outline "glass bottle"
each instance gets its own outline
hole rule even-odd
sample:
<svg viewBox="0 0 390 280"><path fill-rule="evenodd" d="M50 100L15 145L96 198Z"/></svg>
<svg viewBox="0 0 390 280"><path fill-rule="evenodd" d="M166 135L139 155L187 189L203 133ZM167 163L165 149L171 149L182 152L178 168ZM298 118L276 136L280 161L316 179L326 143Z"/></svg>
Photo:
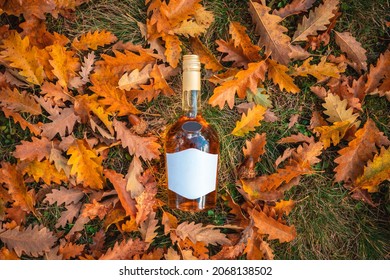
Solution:
<svg viewBox="0 0 390 280"><path fill-rule="evenodd" d="M174 209L178 209L186 211L199 211L212 208L216 206L217 186L217 176L219 149L219 142L217 133L201 115L201 105L200 101L201 87L200 63L198 55L183 55L183 75L182 106L183 114L168 130L166 134L165 144L166 162L168 186L168 206Z"/></svg>

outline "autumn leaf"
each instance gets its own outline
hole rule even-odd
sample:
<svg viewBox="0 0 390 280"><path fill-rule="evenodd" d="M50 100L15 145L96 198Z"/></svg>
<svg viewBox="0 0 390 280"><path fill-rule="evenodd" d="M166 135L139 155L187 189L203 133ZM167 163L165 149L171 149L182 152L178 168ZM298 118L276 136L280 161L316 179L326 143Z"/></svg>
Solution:
<svg viewBox="0 0 390 280"><path fill-rule="evenodd" d="M140 225L139 231L140 231L142 238L145 242L149 243L153 242L154 238L158 235L157 234L156 230L160 227L158 225L158 221L156 218L156 214L157 213L153 212L148 216L147 220L143 221Z"/></svg>
<svg viewBox="0 0 390 280"><path fill-rule="evenodd" d="M92 220L93 219L97 217L101 220L103 220L106 215L107 215L108 209L105 205L96 201L96 199L95 199L91 202L93 203L86 203L85 202L84 207L81 213L81 216L86 217L87 217Z"/></svg>
<svg viewBox="0 0 390 280"><path fill-rule="evenodd" d="M243 148L243 153L245 157L252 157L255 163L259 161L260 160L260 156L264 154L265 152L266 139L266 135L265 133L259 134L257 133L254 137L249 140L246 140L246 147Z"/></svg>
<svg viewBox="0 0 390 280"><path fill-rule="evenodd" d="M88 144L85 140L81 140L77 139L70 147L66 154L71 156L68 161L68 165L72 166L71 171L71 175L75 176L77 182L94 189L102 189L104 184L104 180L102 176L103 169L102 165L102 158L96 154L94 150L90 148Z"/></svg>
<svg viewBox="0 0 390 280"><path fill-rule="evenodd" d="M80 70L81 64L79 60L76 56L75 52L68 50L63 46L58 44L55 44L49 47L49 53L51 57L50 64L53 68L52 72L58 79L58 83L63 87L71 87L70 84L71 79L77 76L77 72Z"/></svg>
<svg viewBox="0 0 390 280"><path fill-rule="evenodd" d="M326 149L331 146L332 143L335 146L343 139L348 130L351 126L351 123L348 121L342 121L338 122L336 121L330 126L319 126L315 128L314 127L314 132L318 133L320 135L320 139L319 139L324 145L324 149Z"/></svg>
<svg viewBox="0 0 390 280"><path fill-rule="evenodd" d="M390 50L386 50L382 55L381 53L378 59L377 58L376 66L371 65L369 69L369 72L367 76L367 80L365 92L369 94L374 94L378 93L382 96L384 93L386 95L385 90L381 91L380 92L379 87L385 83L386 79L389 80L390 74ZM390 100L390 97L388 96L388 100Z"/></svg>
<svg viewBox="0 0 390 280"><path fill-rule="evenodd" d="M239 48L245 56L250 62L256 62L261 60L261 57L259 53L260 49L260 47L256 45L252 44L252 42L249 36L247 35L246 28L243 26L238 22L231 22L229 28L229 32L232 38L232 42L233 42L235 48Z"/></svg>
<svg viewBox="0 0 390 280"><path fill-rule="evenodd" d="M291 50L289 46L290 42L290 38L284 33L287 32L287 28L281 25L282 18L278 16L269 13L271 9L268 7L256 2L250 1L249 4L249 11L252 17L253 22L256 24L256 31L260 36L259 40L258 45L265 46L266 52L268 54L276 61L283 65L287 65L290 61L289 54Z"/></svg>
<svg viewBox="0 0 390 280"><path fill-rule="evenodd" d="M295 202L292 200L283 200L276 203L274 208L277 213L279 213L278 215L280 216L281 213L284 213L285 215L289 215L290 211L291 212L295 205Z"/></svg>
<svg viewBox="0 0 390 280"><path fill-rule="evenodd" d="M7 13L13 15L20 16L22 13L24 17L28 19L36 17L40 19L45 19L47 13L51 13L55 11L56 5L54 1L47 1L33 0L28 1L7 1L2 5L2 9Z"/></svg>
<svg viewBox="0 0 390 280"><path fill-rule="evenodd" d="M356 39L348 32L339 32L335 31L335 41L340 47L342 51L346 53L347 57L351 60L356 63L356 70L360 72L362 70L366 71L367 69L367 60L366 51Z"/></svg>
<svg viewBox="0 0 390 280"><path fill-rule="evenodd" d="M21 160L35 160L35 159L39 161L43 160L45 158L49 158L53 144L53 143L46 138L47 137L43 137L40 139L35 137L31 137L32 141L28 141L22 140L19 145L17 145L15 150L13 153L13 155Z"/></svg>
<svg viewBox="0 0 390 280"><path fill-rule="evenodd" d="M260 126L260 121L264 118L264 114L266 110L266 108L260 105L256 105L253 109L248 110L248 114L243 114L241 120L237 122L235 127L233 131L230 133L236 136L243 136L249 132L255 130L255 127Z"/></svg>
<svg viewBox="0 0 390 280"><path fill-rule="evenodd" d="M83 253L86 244L77 244L70 242L68 242L64 244L61 244L58 250L58 254L62 255L62 259L67 260L74 258L75 258Z"/></svg>
<svg viewBox="0 0 390 280"><path fill-rule="evenodd" d="M41 126L42 130L42 135L46 137L51 141L58 133L61 138L69 134L73 131L74 126L79 119L80 118L76 115L73 107L68 107L64 109L59 109L58 107L52 112L55 113L47 118L53 121L45 123Z"/></svg>
<svg viewBox="0 0 390 280"><path fill-rule="evenodd" d="M142 137L132 133L127 127L125 123L115 120L114 120L113 124L115 130L117 134L117 139L121 140L123 147L128 149L129 153L138 157L142 157L145 160L150 160L159 157L160 153L159 149L162 147L156 142L157 138L152 136L150 137Z"/></svg>
<svg viewBox="0 0 390 280"><path fill-rule="evenodd" d="M115 35L108 31L104 30L99 31L99 30L94 31L96 32L92 32L88 31L88 32L81 35L80 38L75 38L72 43L72 47L73 47L77 50L84 51L89 49L96 50L97 50L98 47L113 43L117 41L117 37Z"/></svg>
<svg viewBox="0 0 390 280"><path fill-rule="evenodd" d="M253 219L255 225L259 234L263 234L268 235L268 240L278 239L281 243L285 242L289 242L293 240L297 235L296 230L294 226L288 226L281 223L272 218L267 216L264 212L255 210L251 210L250 214Z"/></svg>
<svg viewBox="0 0 390 280"><path fill-rule="evenodd" d="M25 230L21 230L18 225L16 228L9 230L0 233L0 239L6 244L9 249L14 250L19 257L24 253L30 256L36 257L41 256L46 252L48 252L52 246L53 246L57 239L52 232L45 227L39 226L28 226Z"/></svg>
<svg viewBox="0 0 390 280"><path fill-rule="evenodd" d="M150 72L152 67L151 64L146 65L141 71L137 69L133 70L132 72L123 74L118 83L119 88L128 91L133 88L139 88L140 85L145 83L149 80L150 76Z"/></svg>
<svg viewBox="0 0 390 280"><path fill-rule="evenodd" d="M38 103L34 99L31 95L26 92L19 92L17 88L15 88L12 90L7 87L1 90L2 95L1 96L0 105L17 112L24 112L29 113L33 115L38 115L42 114L42 110Z"/></svg>
<svg viewBox="0 0 390 280"><path fill-rule="evenodd" d="M359 113L354 113L352 108L347 108L347 100L341 100L339 96L331 93L328 93L327 97L325 97L325 101L322 105L326 110L323 112L328 116L327 121L328 121L332 123L337 122L342 122L347 121L351 124L356 124L354 125L359 126L360 122L357 122L357 118L359 117Z"/></svg>
<svg viewBox="0 0 390 280"><path fill-rule="evenodd" d="M57 206L61 206L63 203L66 207L67 206L71 204L76 204L83 198L84 194L80 189L76 189L76 188L69 189L64 187L60 187L59 189L52 189L51 193L46 194L45 198L42 202L47 202L51 205L57 202Z"/></svg>
<svg viewBox="0 0 390 280"><path fill-rule="evenodd" d="M210 51L201 41L198 37L191 37L190 39L191 47L193 51L193 53L198 55L201 63L204 64L204 67L213 71L214 72L220 71L224 68Z"/></svg>
<svg viewBox="0 0 390 280"><path fill-rule="evenodd" d="M390 180L390 148L385 149L384 147L381 147L380 153L375 155L372 161L368 161L367 165L364 168L362 175L357 178L352 186L358 187L362 189L366 189L369 193L378 192L379 190L379 185L381 182Z"/></svg>
<svg viewBox="0 0 390 280"><path fill-rule="evenodd" d="M143 222L148 219L149 215L153 212L155 212L153 210L156 205L156 199L157 189L155 185L155 184L151 185L146 185L144 191L138 196L135 199L137 203L136 204L137 211L136 218L136 223L139 225Z"/></svg>
<svg viewBox="0 0 390 280"><path fill-rule="evenodd" d="M300 12L305 12L311 8L315 1L316 0L293 0L292 2L281 8L273 11L273 14L277 15L283 18L285 18L292 15L302 13Z"/></svg>
<svg viewBox="0 0 390 280"><path fill-rule="evenodd" d="M127 181L126 186L126 191L130 192L132 198L134 198L138 196L144 191L144 187L139 181L139 177L143 171L142 164L139 158L137 157L133 157L133 159L129 167L128 173L127 173L126 177L125 177Z"/></svg>
<svg viewBox="0 0 390 280"><path fill-rule="evenodd" d="M212 226L204 226L201 224L195 224L195 222L187 223L189 222L184 222L179 224L175 231L178 236L183 240L188 237L193 243L199 242L203 242L206 244L216 245L217 244L231 244L230 240L222 233L217 229Z"/></svg>
<svg viewBox="0 0 390 280"><path fill-rule="evenodd" d="M272 79L274 83L278 85L281 91L286 90L287 92L296 93L300 92L300 88L296 85L295 86L293 78L287 73L289 71L287 67L284 65L280 64L275 61L271 59L267 60L268 67L268 71L267 73L268 77Z"/></svg>
<svg viewBox="0 0 390 280"><path fill-rule="evenodd" d="M355 180L363 173L364 167L367 161L372 159L373 155L377 153L377 147L381 147L384 145L390 145L390 142L387 137L382 134L376 126L373 120L368 119L363 128L356 131L354 139L348 143L348 146L338 151L339 155L334 161L338 166L333 170L336 172L335 177L336 182Z"/></svg>
<svg viewBox="0 0 390 280"><path fill-rule="evenodd" d="M40 161L34 160L26 164L23 171L33 177L36 182L40 182L39 181L41 178L46 184L50 185L52 182L57 184L61 184L62 182L66 182L68 181L68 177L66 175L63 170L59 171L57 170L55 166L50 163L49 159L45 159L47 160Z"/></svg>
<svg viewBox="0 0 390 280"><path fill-rule="evenodd" d="M326 56L322 57L319 63L317 64L310 64L311 60L312 62L313 57L311 57L305 60L301 66L295 66L293 73L290 75L295 76L301 76L306 77L309 75L313 76L318 80L316 81L321 81L328 77L339 78L342 71L335 64L328 62L326 62Z"/></svg>
<svg viewBox="0 0 390 280"><path fill-rule="evenodd" d="M135 255L142 254L148 248L149 244L145 242L138 239L129 239L128 241L124 240L120 242L116 242L113 248L108 249L106 253L102 255L99 259L102 260L123 260L132 259Z"/></svg>
<svg viewBox="0 0 390 280"><path fill-rule="evenodd" d="M164 211L163 214L161 221L164 227L164 233L165 235L169 233L170 233L171 230L176 229L178 225L178 221L176 217L170 213Z"/></svg>
<svg viewBox="0 0 390 280"><path fill-rule="evenodd" d="M317 31L323 31L327 29L327 25L330 24L330 19L334 18L334 13L338 8L339 0L325 0L323 4L314 9L309 13L308 17L303 17L302 23L298 25L297 29L294 34L293 38L293 42L302 41L307 41L309 36L318 34Z"/></svg>
<svg viewBox="0 0 390 280"><path fill-rule="evenodd" d="M44 69L39 60L39 53L37 47L30 45L29 37L27 36L22 39L17 32L12 32L7 39L3 39L0 49L4 49L0 53L1 60L5 59L3 60L10 62L10 66L21 70L19 74L26 77L27 81L33 84L37 85L41 85L45 77Z"/></svg>
<svg viewBox="0 0 390 280"><path fill-rule="evenodd" d="M240 98L245 97L247 89L249 89L253 92L256 92L259 81L263 81L265 78L265 74L267 67L265 61L254 63L248 63L248 69L239 71L235 76L234 80L229 80L214 89L214 94L210 97L209 102L212 106L219 106L220 109L223 109L226 101L230 109L232 109L234 105L234 100L236 92Z"/></svg>

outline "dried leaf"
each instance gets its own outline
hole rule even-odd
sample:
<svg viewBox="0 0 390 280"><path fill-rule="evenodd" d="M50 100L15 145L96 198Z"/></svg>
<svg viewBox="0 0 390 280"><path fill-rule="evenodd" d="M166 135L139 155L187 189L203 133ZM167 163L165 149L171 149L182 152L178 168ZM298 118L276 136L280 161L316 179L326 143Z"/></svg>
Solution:
<svg viewBox="0 0 390 280"><path fill-rule="evenodd" d="M342 181L347 182L350 180L354 181L363 173L366 162L372 159L373 155L377 153L377 149L376 146L380 147L384 145L390 145L390 142L386 136L381 132L379 130L371 119L368 119L364 126L355 133L356 138L349 142L348 146L338 151L339 155L334 161L338 166L333 170L336 172L335 177L335 182L340 182Z"/></svg>
<svg viewBox="0 0 390 280"><path fill-rule="evenodd" d="M272 218L267 216L264 212L260 212L256 210L252 210L250 213L259 234L264 234L268 235L268 240L278 239L281 243L285 242L289 242L293 240L297 235L296 230L294 226L288 226L281 223Z"/></svg>
<svg viewBox="0 0 390 280"><path fill-rule="evenodd" d="M340 73L344 71L340 69L336 65L332 63L326 62L326 57L322 57L320 63L316 64L310 64L311 60L312 62L313 57L309 57L311 58L306 59L301 66L297 67L296 65L292 74L294 76L302 76L306 77L309 75L314 76L319 81L321 81L329 77L340 78Z"/></svg>
<svg viewBox="0 0 390 280"><path fill-rule="evenodd" d="M127 181L126 185L126 189L130 194L132 198L134 198L140 195L144 190L144 186L140 183L139 178L143 170L142 164L138 157L133 157L133 159L129 167L128 173L127 174L125 178Z"/></svg>
<svg viewBox="0 0 390 280"><path fill-rule="evenodd" d="M366 90L365 92L369 94L374 94L377 92L377 88L381 85L382 81L384 82L386 77L388 81L389 80L390 74L390 50L386 50L383 54L381 54L377 60L376 65L376 66L371 65L367 77Z"/></svg>
<svg viewBox="0 0 390 280"><path fill-rule="evenodd" d="M156 199L155 197L157 193L157 188L153 185L146 185L144 190L136 199L137 204L136 205L137 210L136 219L137 224L139 225L146 220L153 211L153 209L156 205Z"/></svg>
<svg viewBox="0 0 390 280"><path fill-rule="evenodd" d="M85 244L76 244L71 242L67 242L69 243L61 244L58 250L58 254L62 255L62 259L67 260L74 258L82 254L85 248Z"/></svg>
<svg viewBox="0 0 390 280"><path fill-rule="evenodd" d="M314 128L314 132L318 133L320 135L320 139L319 139L324 145L324 149L326 149L331 146L332 143L335 146L343 139L351 125L352 124L348 121L342 121L338 122L336 121L330 126L319 126Z"/></svg>
<svg viewBox="0 0 390 280"><path fill-rule="evenodd" d="M40 161L34 160L28 163L24 166L23 172L28 174L33 177L36 182L39 182L41 178L42 179L44 183L48 184L49 186L53 181L53 183L60 184L63 182L67 182L68 180L67 176L65 174L62 170L58 171L55 167L55 166L50 163L49 159L45 159L47 160Z"/></svg>
<svg viewBox="0 0 390 280"><path fill-rule="evenodd" d="M132 72L123 74L118 83L118 85L120 89L129 91L129 90L134 88L137 89L142 84L144 84L149 80L150 76L150 72L152 68L151 64L146 65L140 72L138 69L133 70Z"/></svg>
<svg viewBox="0 0 390 280"><path fill-rule="evenodd" d="M114 247L107 250L108 251L99 258L101 260L126 260L131 259L136 255L144 253L147 248L148 248L149 244L145 242L138 239L132 240L134 239L129 239L128 241L124 240L120 243L115 243Z"/></svg>
<svg viewBox="0 0 390 280"><path fill-rule="evenodd" d="M287 72L288 72L288 68L284 65L280 64L275 61L271 59L267 59L268 67L268 74L267 72L268 77L272 79L274 83L278 85L281 91L286 90L287 92L296 93L300 92L300 88L294 84L294 80L293 79Z"/></svg>
<svg viewBox="0 0 390 280"><path fill-rule="evenodd" d="M153 212L148 216L148 219L142 222L140 225L139 231L140 231L142 238L145 242L149 243L153 242L154 238L157 236L157 232L155 231L160 227L157 225L159 221L155 218L156 214L157 213Z"/></svg>
<svg viewBox="0 0 390 280"><path fill-rule="evenodd" d="M183 240L188 237L193 243L199 242L203 242L206 244L216 245L217 244L231 244L230 240L223 234L212 226L207 226L203 227L202 224L195 224L195 222L187 223L189 222L184 222L179 224L175 231L179 238Z"/></svg>
<svg viewBox="0 0 390 280"><path fill-rule="evenodd" d="M327 97L325 97L325 104L324 102L322 106L326 109L324 112L328 117L327 120L328 121L332 123L337 122L342 122L347 121L351 124L357 124L358 127L358 125L357 118L358 118L360 114L354 113L352 108L347 108L347 100L341 100L339 96L331 93L328 93Z"/></svg>
<svg viewBox="0 0 390 280"><path fill-rule="evenodd" d="M314 9L309 13L308 17L304 17L301 24L299 24L295 33L293 37L293 42L300 41L307 41L309 36L318 34L317 31L323 31L327 29L327 25L331 23L330 20L334 17L334 13L338 8L339 0L325 0L323 4Z"/></svg>
<svg viewBox="0 0 390 280"><path fill-rule="evenodd" d="M311 8L315 1L316 0L293 0L293 1L282 8L273 11L273 14L280 16L280 17L285 18L292 15L302 13L300 12L305 12Z"/></svg>
<svg viewBox="0 0 390 280"><path fill-rule="evenodd" d="M75 38L72 43L72 47L76 49L76 50L83 51L90 49L95 50L97 50L98 47L113 43L117 41L117 37L115 35L108 31L104 30L100 31L96 30L95 32L88 31L88 32L81 35L80 38Z"/></svg>
<svg viewBox="0 0 390 280"><path fill-rule="evenodd" d="M366 51L356 39L348 32L344 32L340 33L336 31L335 32L335 41L340 47L342 51L346 53L347 57L351 60L356 63L356 69L359 73L362 70L366 71L367 69L367 60Z"/></svg>
<svg viewBox="0 0 390 280"><path fill-rule="evenodd" d="M84 140L78 140L77 138L68 150L67 153L70 157L68 161L68 165L72 166L71 171L71 175L75 175L77 183L82 183L86 187L90 187L94 189L102 189L104 184L104 180L102 176L103 169L102 164L102 158L96 154L94 150L89 147L88 143Z"/></svg>
<svg viewBox="0 0 390 280"><path fill-rule="evenodd" d="M32 141L26 141L22 140L20 144L21 145L17 145L15 151L13 152L13 156L23 161L26 160L33 161L31 160L36 160L40 161L44 159L44 158L48 159L50 155L53 143L47 139L48 138L43 137L40 139L35 137L31 137Z"/></svg>
<svg viewBox="0 0 390 280"><path fill-rule="evenodd" d="M235 48L239 48L248 60L248 61L252 62L256 62L261 60L261 57L259 53L260 49L260 47L253 44L249 36L247 35L246 28L243 26L238 22L231 22L229 28L229 32L232 38L233 43Z"/></svg>
<svg viewBox="0 0 390 280"><path fill-rule="evenodd" d="M243 153L245 157L252 157L255 163L259 161L260 160L260 156L264 154L265 152L266 138L266 134L264 133L260 134L256 133L256 135L249 140L250 141L246 140L246 147L243 148Z"/></svg>
<svg viewBox="0 0 390 280"><path fill-rule="evenodd" d="M50 140L54 138L58 134L62 137L66 136L72 132L75 124L80 118L76 115L73 107L68 107L64 109L57 108L56 114L48 117L53 122L44 123L42 126L42 136L46 137Z"/></svg>
<svg viewBox="0 0 390 280"><path fill-rule="evenodd" d="M247 115L243 114L241 120L237 122L234 130L230 133L236 136L243 136L249 132L255 130L255 127L260 126L260 121L264 118L264 114L266 110L266 108L260 105L255 105L254 109L249 109Z"/></svg>
<svg viewBox="0 0 390 280"><path fill-rule="evenodd" d="M291 51L290 47L289 47L291 39L284 33L287 32L287 28L281 25L282 18L276 15L270 14L269 13L271 9L268 7L256 2L250 1L249 4L249 11L252 17L253 22L256 24L256 31L260 36L259 40L258 45L265 46L266 52L268 54L276 61L281 64L286 65L289 63L290 59L289 54Z"/></svg>
<svg viewBox="0 0 390 280"><path fill-rule="evenodd" d="M16 87L12 90L7 87L1 91L2 93L0 103L3 106L17 112L24 112L29 113L33 115L38 115L42 114L41 108L31 95L25 92L20 93Z"/></svg>
<svg viewBox="0 0 390 280"><path fill-rule="evenodd" d="M194 37L190 39L191 46L193 53L198 55L201 63L204 64L205 69L209 69L215 72L219 71L224 69L224 68L218 61L214 55L206 47L201 41L198 37Z"/></svg>
<svg viewBox="0 0 390 280"><path fill-rule="evenodd" d="M214 89L214 94L210 97L209 102L212 106L219 106L222 110L226 101L230 109L232 109L234 105L234 100L236 92L240 98L245 97L247 89L249 89L253 92L257 92L257 87L260 80L263 81L265 78L265 74L267 67L265 61L254 63L248 63L248 69L239 71L235 76L234 80L229 80Z"/></svg>
<svg viewBox="0 0 390 280"><path fill-rule="evenodd" d="M390 180L390 148L385 149L384 147L381 147L381 151L378 155L377 153L371 162L370 160L364 168L362 175L358 177L354 183L354 186L358 187L362 189L366 189L369 193L378 192L379 190L379 185L381 182Z"/></svg>
<svg viewBox="0 0 390 280"><path fill-rule="evenodd" d="M19 226L11 230L7 230L1 233L0 234L0 238L6 245L9 249L14 250L19 257L22 256L23 253L28 255L34 257L42 256L46 251L47 253L57 240L53 233L45 227L37 226L33 227L31 226L22 231Z"/></svg>

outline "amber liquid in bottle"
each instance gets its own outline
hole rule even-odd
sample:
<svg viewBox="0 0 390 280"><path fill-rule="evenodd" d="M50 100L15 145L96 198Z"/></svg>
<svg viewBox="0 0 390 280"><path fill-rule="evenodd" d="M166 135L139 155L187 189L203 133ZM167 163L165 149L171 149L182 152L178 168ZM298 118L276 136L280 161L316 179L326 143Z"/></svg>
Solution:
<svg viewBox="0 0 390 280"><path fill-rule="evenodd" d="M187 55L183 57L183 104L182 104L184 115L179 118L168 130L166 134L165 147L166 154L172 154L191 149L195 149L209 154L216 155L215 158L219 155L219 143L217 133L207 122L202 116L200 112L200 64L197 56L193 55ZM170 186L170 179L168 175L168 206L173 209L178 209L186 211L199 211L214 208L216 204L217 188L217 176L215 173L215 179L213 183L213 190L196 198L190 198L183 196L172 190L172 186ZM202 176L198 171L196 166L191 166L191 158L187 157L185 162L181 162L187 166L189 175L181 181L185 183L192 180L197 177ZM170 170L172 175L176 170ZM167 169L169 168L167 163Z"/></svg>

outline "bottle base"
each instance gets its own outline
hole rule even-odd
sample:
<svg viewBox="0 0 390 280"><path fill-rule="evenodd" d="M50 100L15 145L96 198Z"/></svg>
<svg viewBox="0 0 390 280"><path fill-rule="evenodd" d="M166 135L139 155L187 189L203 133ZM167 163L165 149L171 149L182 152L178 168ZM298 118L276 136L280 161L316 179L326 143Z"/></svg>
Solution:
<svg viewBox="0 0 390 280"><path fill-rule="evenodd" d="M170 190L168 190L168 205L171 209L175 209L183 211L192 212L198 212L208 210L216 207L216 191L214 191L204 196L200 197L196 199L188 199L177 194L177 193L173 192Z"/></svg>

